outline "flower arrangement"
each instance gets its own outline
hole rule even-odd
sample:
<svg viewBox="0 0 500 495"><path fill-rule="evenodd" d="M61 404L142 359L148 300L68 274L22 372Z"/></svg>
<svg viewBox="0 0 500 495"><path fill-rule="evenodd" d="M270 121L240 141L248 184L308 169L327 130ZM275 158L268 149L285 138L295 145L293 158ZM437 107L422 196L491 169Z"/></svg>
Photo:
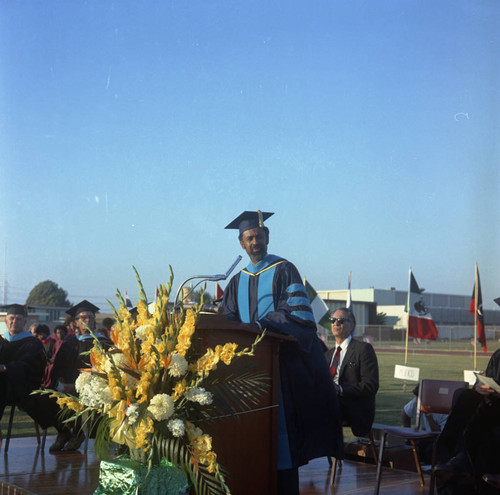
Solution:
<svg viewBox="0 0 500 495"><path fill-rule="evenodd" d="M96 338L90 354L91 369L82 370L75 384L78 397L54 391L50 392L70 417L67 421L73 421L79 417L82 424L90 423L97 430L95 444L96 452L105 457L113 442L127 448L131 457L140 457L150 465L165 460L181 468L189 477L196 493L230 493L224 478L224 471L217 461L217 455L212 448L212 437L200 428L200 419L204 424L218 414L232 413L255 405L268 385L266 377L239 360L254 355L255 347L264 335L258 336L251 347L241 349L233 342L200 351L194 343L196 339L196 325L202 305L186 310L181 306L177 313L168 304L173 279L172 268L169 283L160 286L154 310L150 312L146 295L140 278L134 268L140 288L140 298L135 316L128 310L121 294L118 290L119 308L115 309L111 303L116 319L111 336L114 347L105 351ZM216 369L230 365L232 371L222 378Z"/></svg>

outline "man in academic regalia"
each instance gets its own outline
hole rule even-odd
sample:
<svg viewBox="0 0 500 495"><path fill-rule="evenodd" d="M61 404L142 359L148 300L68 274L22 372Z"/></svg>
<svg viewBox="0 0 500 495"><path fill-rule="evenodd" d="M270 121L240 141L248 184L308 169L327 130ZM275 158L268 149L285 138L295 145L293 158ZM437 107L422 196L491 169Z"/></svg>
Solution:
<svg viewBox="0 0 500 495"><path fill-rule="evenodd" d="M298 467L305 464L311 459L324 456L343 457L343 440L339 408L335 391L316 331L316 325L308 297L299 272L293 264L282 258L267 253L270 232L262 223L273 214L257 212L244 212L225 228L239 230L240 245L247 253L250 259L249 265L231 279L224 293L222 312L228 319L256 325L260 328L294 337L294 342L281 342L279 358L280 376L278 446L278 493L285 495L299 495Z"/></svg>
<svg viewBox="0 0 500 495"><path fill-rule="evenodd" d="M76 336L69 338L61 347L54 361L54 365L52 373L55 379L60 381L66 390L76 381L81 369L91 367L89 354L87 353L94 347L94 338L90 331L95 331L95 316L99 308L85 299L77 304L68 309L66 313L74 319L76 326ZM108 337L97 333L93 333L104 348L110 348L112 344Z"/></svg>
<svg viewBox="0 0 500 495"><path fill-rule="evenodd" d="M0 419L3 414L5 407L10 404L15 404L25 411L45 429L53 425L58 431L58 441L66 444L72 437L72 432L58 420L59 408L55 400L51 399L46 395L31 395L32 391L39 389L46 365L46 356L42 342L32 334L24 329L26 322L26 309L24 305L13 304L8 306L5 321L7 329L0 337ZM54 451L53 446L49 450Z"/></svg>
<svg viewBox="0 0 500 495"><path fill-rule="evenodd" d="M105 336L95 332L95 314L99 311L98 307L86 300L85 299L67 310L67 314L73 317L76 324L76 336L69 339L62 344L55 358L52 373L53 380L59 382L59 388L64 389L68 393L77 393L74 389L74 384L79 375L81 369L87 368L91 368L89 351L94 347L94 337L91 332L92 331L102 346L106 349L112 347L112 342ZM81 430L81 425L79 421L73 426L79 433L72 438L64 445L60 448L63 450L77 450L85 439L85 435ZM59 443L56 447L60 447Z"/></svg>

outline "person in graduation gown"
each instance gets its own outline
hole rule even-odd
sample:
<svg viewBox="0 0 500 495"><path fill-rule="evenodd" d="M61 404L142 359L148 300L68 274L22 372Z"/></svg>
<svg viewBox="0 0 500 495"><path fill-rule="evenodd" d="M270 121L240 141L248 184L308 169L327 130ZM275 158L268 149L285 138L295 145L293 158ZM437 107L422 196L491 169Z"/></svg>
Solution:
<svg viewBox="0 0 500 495"><path fill-rule="evenodd" d="M67 310L67 314L74 318L76 325L76 336L67 338L60 348L55 358L52 373L52 380L60 383L66 391L72 391L72 387L77 379L81 369L91 368L89 351L94 347L94 339L91 330L97 338L100 344L106 349L112 347L112 341L106 336L95 332L96 322L95 314L99 311L98 307L86 300L84 300Z"/></svg>
<svg viewBox="0 0 500 495"><path fill-rule="evenodd" d="M371 344L354 339L353 334L356 324L354 314L347 308L340 308L335 311L330 319L332 333L335 338L335 346L328 350L325 355L338 395L343 422L351 427L353 434L357 436L364 436L370 432L375 416L375 397L379 387L379 376L378 361L374 350ZM336 351L339 345L341 349L336 360Z"/></svg>
<svg viewBox="0 0 500 495"><path fill-rule="evenodd" d="M55 427L58 432L57 441L66 443L74 437L72 433L58 418L59 408L56 401L45 395L31 395L31 392L40 388L46 364L46 355L42 342L31 333L24 330L26 319L26 309L24 305L12 304L7 307L7 313L5 319L7 330L0 335L0 419L3 414L4 410L7 405L15 404L22 409L45 429L51 426ZM50 451L54 451L51 445Z"/></svg>
<svg viewBox="0 0 500 495"><path fill-rule="evenodd" d="M292 495L299 494L298 467L317 457L328 456L343 458L343 441L339 409L336 394L316 331L316 325L306 291L297 268L287 260L268 253L269 231L262 222L273 213L245 212L225 228L239 229L239 238L241 246L247 253L250 259L249 265L231 279L223 294L222 313L230 320L257 325L262 329L295 337L295 342L281 342L279 357L280 379L278 449L278 493Z"/></svg>

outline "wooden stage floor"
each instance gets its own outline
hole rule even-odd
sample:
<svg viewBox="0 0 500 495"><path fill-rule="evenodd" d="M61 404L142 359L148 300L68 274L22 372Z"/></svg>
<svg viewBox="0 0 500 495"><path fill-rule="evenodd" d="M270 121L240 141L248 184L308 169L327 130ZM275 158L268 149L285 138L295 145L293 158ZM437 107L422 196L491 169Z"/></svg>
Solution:
<svg viewBox="0 0 500 495"><path fill-rule="evenodd" d="M80 451L67 453L49 454L48 447L53 441L55 437L47 437L47 444L44 453L37 449L35 437L12 438L7 455L3 451L3 444L0 453L0 482L16 486L29 494L46 495L92 495L98 484L99 461L93 450L92 442L89 443L89 450L86 456ZM312 460L308 465L300 468L300 495L338 494L373 494L375 477L375 466L359 462L345 461L342 469L337 475L337 479L333 490L328 486L329 470L327 458ZM428 492L428 485L421 489L416 473L386 469L383 473L380 494L389 494L422 495ZM428 484L429 477L425 477Z"/></svg>

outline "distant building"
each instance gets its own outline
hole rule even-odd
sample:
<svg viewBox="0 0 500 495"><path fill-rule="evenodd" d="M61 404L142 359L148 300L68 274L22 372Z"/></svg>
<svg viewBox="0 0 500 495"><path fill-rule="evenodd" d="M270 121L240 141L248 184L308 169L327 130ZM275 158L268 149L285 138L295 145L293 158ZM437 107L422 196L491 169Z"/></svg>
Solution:
<svg viewBox="0 0 500 495"><path fill-rule="evenodd" d="M377 325L377 314L385 313L384 325L388 325L396 329L406 329L407 314L404 310L408 291L393 288L383 289L368 288L366 289L351 289L351 297L353 304L353 308L359 327L363 325ZM473 335L474 316L468 311L471 299L471 295L460 295L429 293L423 292L424 301L439 331L439 338L466 338ZM346 304L347 290L318 290L317 292L332 310ZM498 338L496 334L500 332L500 310L485 310L484 316L488 337ZM355 334L363 334L362 327Z"/></svg>

